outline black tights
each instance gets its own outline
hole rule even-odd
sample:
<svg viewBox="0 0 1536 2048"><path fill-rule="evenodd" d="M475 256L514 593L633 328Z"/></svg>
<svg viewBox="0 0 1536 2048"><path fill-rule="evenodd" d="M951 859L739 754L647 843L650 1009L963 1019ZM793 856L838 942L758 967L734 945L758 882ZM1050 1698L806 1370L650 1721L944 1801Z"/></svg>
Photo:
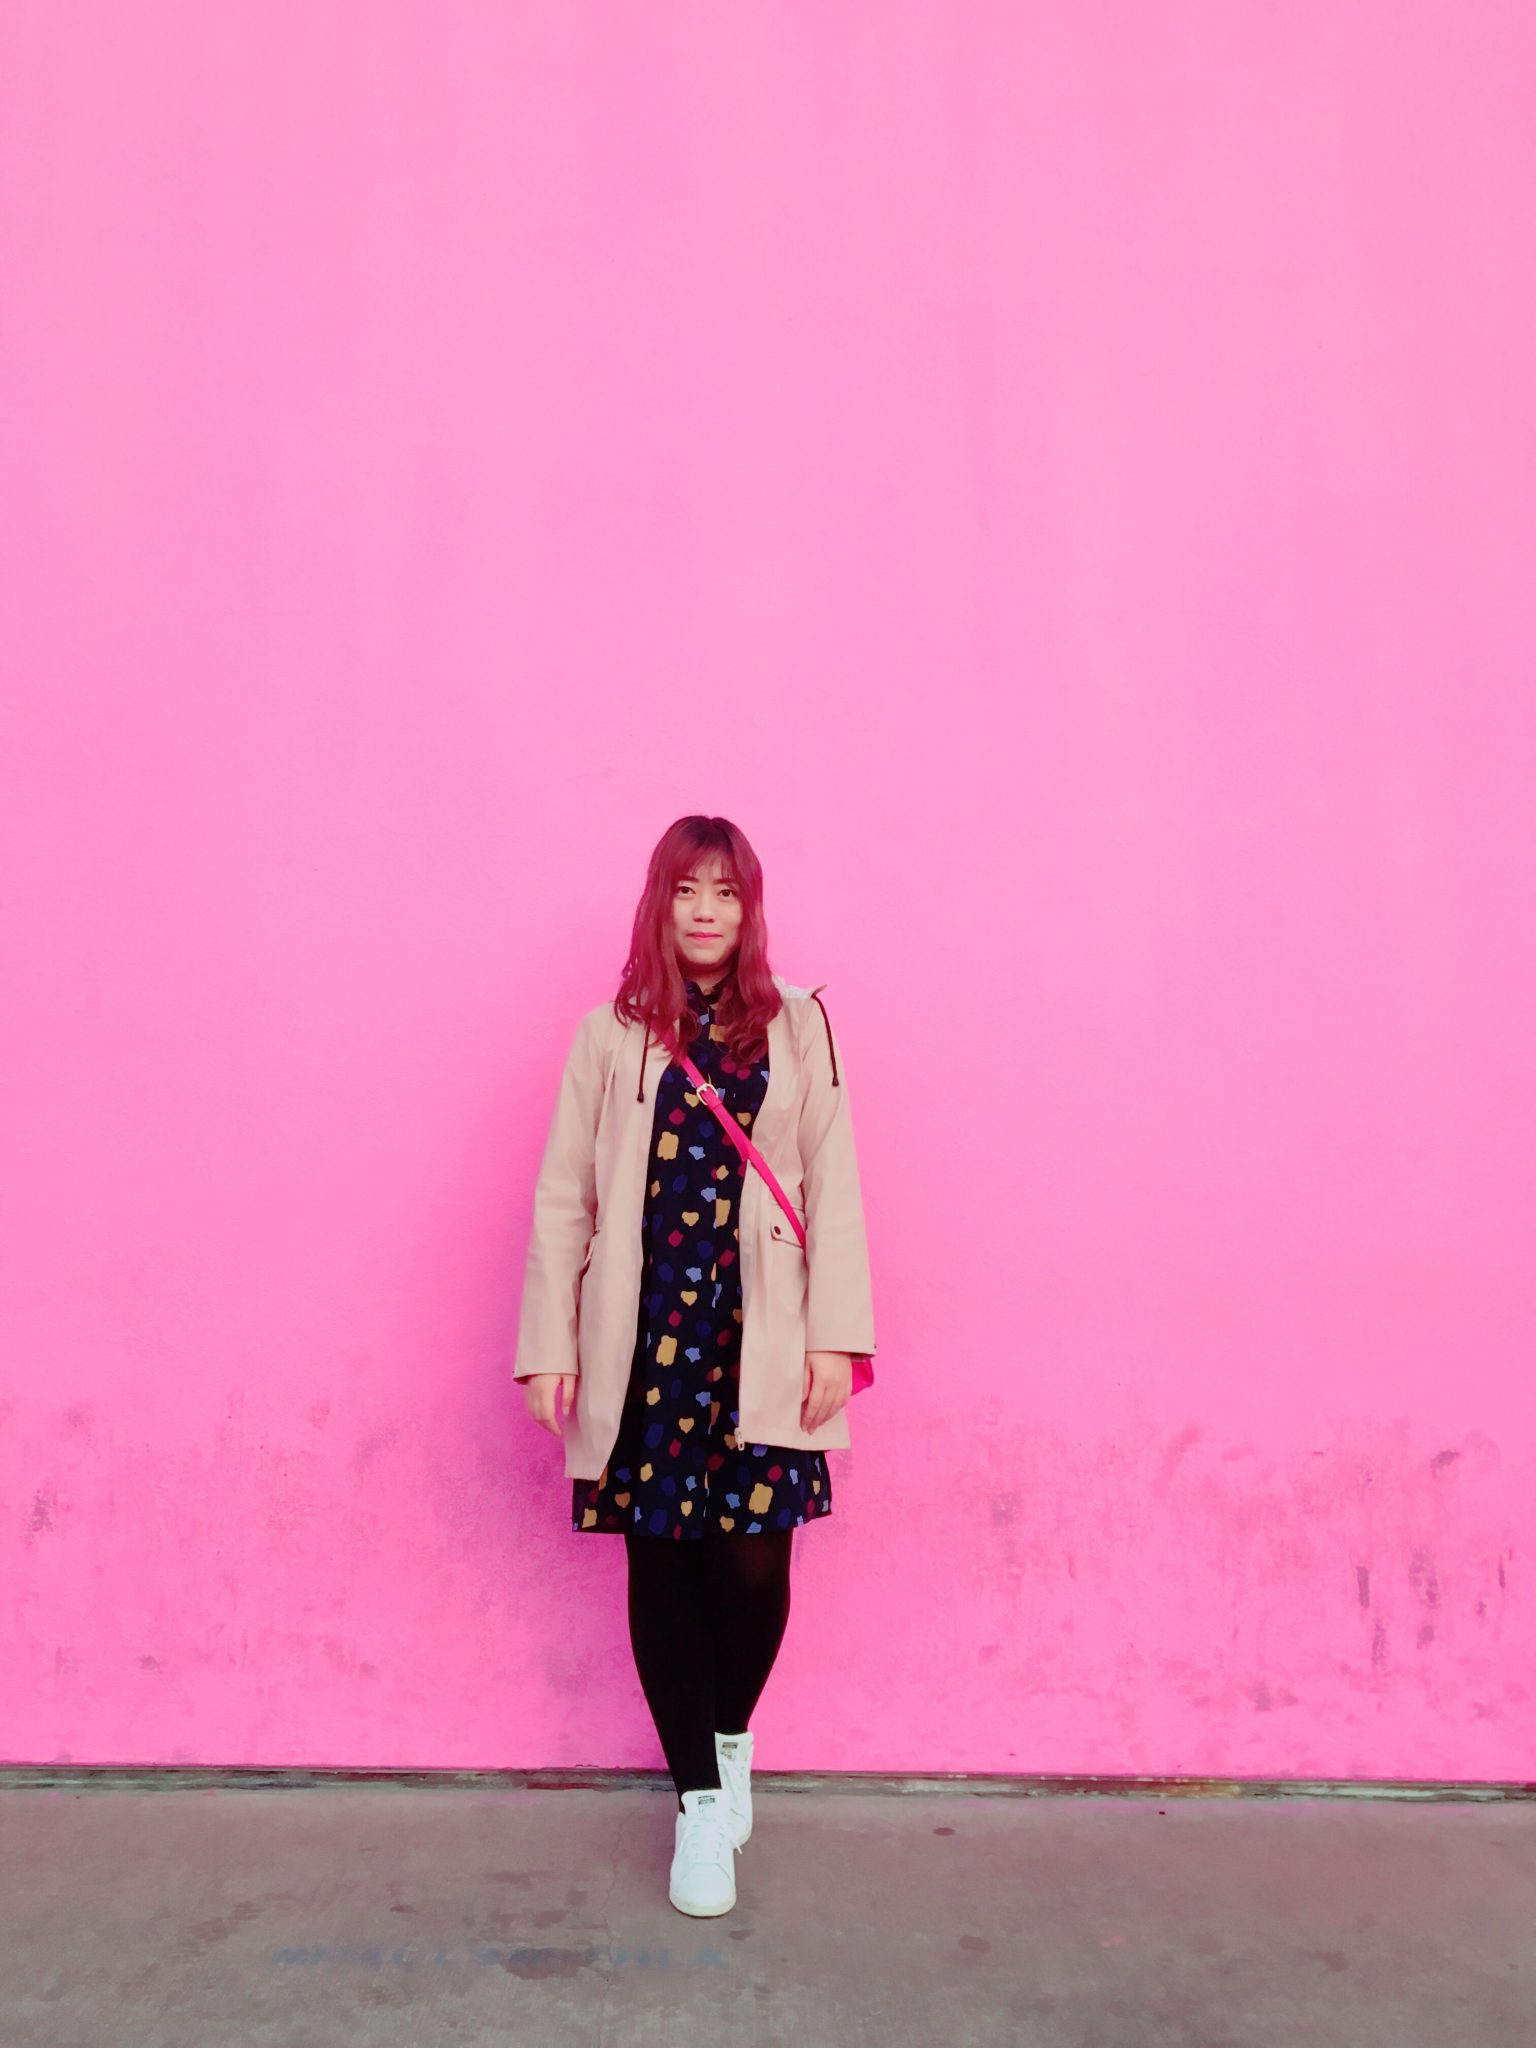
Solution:
<svg viewBox="0 0 1536 2048"><path fill-rule="evenodd" d="M755 1533L724 1532L712 1527L702 1538L672 1539L625 1531L628 1560L628 1619L636 1666L681 1806L684 1791L720 1786L714 1735L744 1732L776 1659L789 1617L792 1528Z"/></svg>

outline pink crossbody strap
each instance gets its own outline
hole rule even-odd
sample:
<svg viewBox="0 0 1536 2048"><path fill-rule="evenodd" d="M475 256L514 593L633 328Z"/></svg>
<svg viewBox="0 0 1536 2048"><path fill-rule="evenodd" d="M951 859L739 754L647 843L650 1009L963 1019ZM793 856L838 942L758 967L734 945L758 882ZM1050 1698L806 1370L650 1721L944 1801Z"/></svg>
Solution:
<svg viewBox="0 0 1536 2048"><path fill-rule="evenodd" d="M712 1111L743 1158L756 1168L788 1218L803 1250L806 1242L806 1234L796 1211L761 1153L725 1106L718 1088L704 1077L690 1055L679 1049L673 1053L700 1097ZM873 1382L873 1362L869 1354L852 1354L852 1393L862 1391Z"/></svg>

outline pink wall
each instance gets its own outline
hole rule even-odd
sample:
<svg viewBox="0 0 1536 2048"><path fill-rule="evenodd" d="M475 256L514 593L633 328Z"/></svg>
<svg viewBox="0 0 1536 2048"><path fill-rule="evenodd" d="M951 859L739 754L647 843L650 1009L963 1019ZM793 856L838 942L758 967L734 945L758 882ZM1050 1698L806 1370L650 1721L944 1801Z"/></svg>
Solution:
<svg viewBox="0 0 1536 2048"><path fill-rule="evenodd" d="M790 1637L757 1723L766 1767L1480 1777L1536 1776L1533 822L1532 15L1491 1L753 7L14 5L0 19L6 499L0 1219L4 1759L452 1767L660 1763L624 1637L620 1547L570 1534L558 1452L507 1380L531 1180L569 1027L614 985L649 844L685 808L736 815L765 858L778 967L827 988L855 1093L875 1255L881 1385L858 1402L830 1522L800 1534Z"/></svg>

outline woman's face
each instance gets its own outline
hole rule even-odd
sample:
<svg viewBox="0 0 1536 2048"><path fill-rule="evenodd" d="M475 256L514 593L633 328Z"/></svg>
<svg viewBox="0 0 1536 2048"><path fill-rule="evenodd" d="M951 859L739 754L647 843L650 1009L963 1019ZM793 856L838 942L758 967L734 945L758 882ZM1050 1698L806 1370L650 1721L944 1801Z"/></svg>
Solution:
<svg viewBox="0 0 1536 2048"><path fill-rule="evenodd" d="M723 875L718 862L701 864L703 872L682 877L675 887L672 907L674 933L680 965L684 976L710 987L729 962L738 944L742 915L740 896L735 884Z"/></svg>

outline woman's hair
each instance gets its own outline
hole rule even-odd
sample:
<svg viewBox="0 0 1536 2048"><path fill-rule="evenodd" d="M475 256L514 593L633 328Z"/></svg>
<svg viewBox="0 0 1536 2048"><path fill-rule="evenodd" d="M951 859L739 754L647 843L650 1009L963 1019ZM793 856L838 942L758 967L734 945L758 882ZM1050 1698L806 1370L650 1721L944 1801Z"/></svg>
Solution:
<svg viewBox="0 0 1536 2048"><path fill-rule="evenodd" d="M722 880L729 879L737 889L742 909L737 945L713 1014L731 1059L745 1064L762 1057L767 1048L767 1026L783 1005L769 966L761 865L744 833L728 818L689 814L669 825L650 855L645 884L635 914L630 949L614 1006L619 1019L647 1024L653 1036L668 1037L686 1050L696 1035L699 1023L688 1005L683 972L678 962L673 915L675 889L682 876L700 875L718 860Z"/></svg>

